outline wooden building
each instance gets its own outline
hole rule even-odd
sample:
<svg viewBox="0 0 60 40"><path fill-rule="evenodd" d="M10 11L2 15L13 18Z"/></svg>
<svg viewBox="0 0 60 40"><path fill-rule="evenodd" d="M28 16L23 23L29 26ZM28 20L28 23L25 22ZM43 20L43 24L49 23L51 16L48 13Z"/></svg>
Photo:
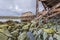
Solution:
<svg viewBox="0 0 60 40"><path fill-rule="evenodd" d="M41 1L45 9L41 12L37 12L40 14L37 14L41 16L37 17L37 19L38 19L43 16L45 17L44 20L47 19L49 19L55 17L59 17L55 15L60 15L60 0L38 0ZM46 9L47 7L48 9L49 10Z"/></svg>
<svg viewBox="0 0 60 40"><path fill-rule="evenodd" d="M32 12L27 12L23 13L20 17L22 22L29 22L34 19L35 15L34 16Z"/></svg>

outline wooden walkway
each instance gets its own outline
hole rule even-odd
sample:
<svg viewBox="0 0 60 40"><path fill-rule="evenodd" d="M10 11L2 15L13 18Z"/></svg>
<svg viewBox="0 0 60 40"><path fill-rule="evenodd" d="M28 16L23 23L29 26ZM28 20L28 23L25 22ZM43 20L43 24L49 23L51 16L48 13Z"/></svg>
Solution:
<svg viewBox="0 0 60 40"><path fill-rule="evenodd" d="M0 19L20 19L22 17L16 16L0 16Z"/></svg>

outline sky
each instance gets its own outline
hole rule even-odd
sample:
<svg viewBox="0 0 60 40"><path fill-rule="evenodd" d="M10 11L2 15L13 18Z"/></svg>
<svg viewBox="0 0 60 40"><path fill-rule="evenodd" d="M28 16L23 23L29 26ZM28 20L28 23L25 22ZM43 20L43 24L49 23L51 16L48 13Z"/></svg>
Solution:
<svg viewBox="0 0 60 40"><path fill-rule="evenodd" d="M31 11L34 15L36 12L36 0L0 0L0 16L19 16L24 12ZM41 2L39 2L39 11L42 11L44 9Z"/></svg>

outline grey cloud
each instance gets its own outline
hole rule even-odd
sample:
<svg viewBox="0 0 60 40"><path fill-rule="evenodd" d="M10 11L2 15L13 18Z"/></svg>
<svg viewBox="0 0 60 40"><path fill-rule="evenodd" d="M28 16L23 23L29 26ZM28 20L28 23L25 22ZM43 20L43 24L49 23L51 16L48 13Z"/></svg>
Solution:
<svg viewBox="0 0 60 40"><path fill-rule="evenodd" d="M18 15L18 16L22 15L20 14L27 11L29 11L33 12L34 15L36 11L36 1L34 0L0 0L0 16L7 16L5 15L12 16L10 15L14 16ZM39 8L40 8L40 7L39 6ZM41 8L42 10L42 7ZM3 10L3 11L2 12L2 10ZM9 12L9 10L10 10L10 11Z"/></svg>

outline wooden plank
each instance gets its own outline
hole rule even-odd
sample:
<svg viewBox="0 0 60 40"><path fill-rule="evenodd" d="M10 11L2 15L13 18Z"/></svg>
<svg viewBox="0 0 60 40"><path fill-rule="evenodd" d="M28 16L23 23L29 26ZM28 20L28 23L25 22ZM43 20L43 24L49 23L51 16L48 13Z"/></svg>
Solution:
<svg viewBox="0 0 60 40"><path fill-rule="evenodd" d="M47 12L50 14L54 12L60 12L60 8L54 9L55 8L50 8L52 9Z"/></svg>
<svg viewBox="0 0 60 40"><path fill-rule="evenodd" d="M50 0L48 4L46 5L49 5L53 3L53 2L55 2Z"/></svg>
<svg viewBox="0 0 60 40"><path fill-rule="evenodd" d="M60 14L60 12L56 12L58 13L55 13L43 19L46 20L47 19L48 21L48 19L57 15Z"/></svg>
<svg viewBox="0 0 60 40"><path fill-rule="evenodd" d="M47 14L47 11L42 12L42 16L41 14L40 16L35 19L38 20L43 16Z"/></svg>
<svg viewBox="0 0 60 40"><path fill-rule="evenodd" d="M38 0L41 1L48 1L46 0Z"/></svg>
<svg viewBox="0 0 60 40"><path fill-rule="evenodd" d="M60 12L60 8L56 9L53 9L52 12Z"/></svg>
<svg viewBox="0 0 60 40"><path fill-rule="evenodd" d="M52 17L58 14L60 14L60 12L56 12L58 13L55 13L47 17L48 18Z"/></svg>
<svg viewBox="0 0 60 40"><path fill-rule="evenodd" d="M56 4L56 5L52 7L54 9L60 6L60 3Z"/></svg>

